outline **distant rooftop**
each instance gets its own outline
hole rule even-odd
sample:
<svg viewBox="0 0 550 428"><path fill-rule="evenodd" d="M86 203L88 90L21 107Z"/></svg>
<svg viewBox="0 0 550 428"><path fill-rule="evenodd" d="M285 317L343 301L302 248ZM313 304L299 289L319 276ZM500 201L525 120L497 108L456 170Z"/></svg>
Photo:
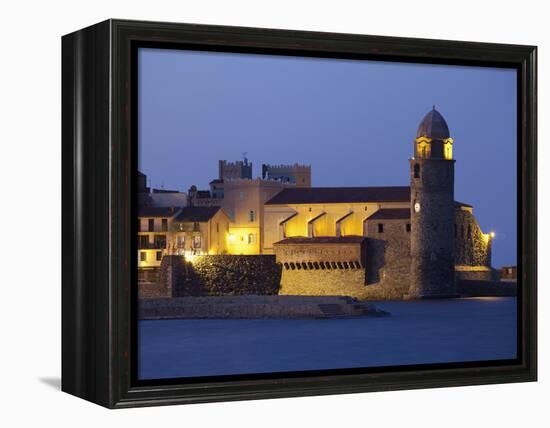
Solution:
<svg viewBox="0 0 550 428"><path fill-rule="evenodd" d="M201 199L206 199L211 198L211 195L209 190L198 190L196 193L196 198Z"/></svg>
<svg viewBox="0 0 550 428"><path fill-rule="evenodd" d="M395 187L322 187L300 188L286 188L265 203L268 205L307 204L324 203L352 203L375 202L406 202L410 201L410 186L397 186Z"/></svg>
<svg viewBox="0 0 550 428"><path fill-rule="evenodd" d="M175 221L182 222L206 222L210 220L222 207L183 207L175 219Z"/></svg>
<svg viewBox="0 0 550 428"><path fill-rule="evenodd" d="M176 190L161 189L153 188L152 191L154 193L180 193L180 191Z"/></svg>
<svg viewBox="0 0 550 428"><path fill-rule="evenodd" d="M355 203L378 202L410 202L410 186L386 186L384 187L336 187L286 188L265 203L268 205L314 204L330 203ZM473 206L463 202L455 201L455 206L461 206L471 208ZM382 213L378 215L391 215ZM399 215L394 212L393 215Z"/></svg>
<svg viewBox="0 0 550 428"><path fill-rule="evenodd" d="M143 206L139 206L138 209L138 217L171 217L175 215L180 209L179 207L161 207Z"/></svg>
<svg viewBox="0 0 550 428"><path fill-rule="evenodd" d="M410 217L410 208L389 209L385 208L377 211L374 214L367 218L367 220L388 220L409 219Z"/></svg>

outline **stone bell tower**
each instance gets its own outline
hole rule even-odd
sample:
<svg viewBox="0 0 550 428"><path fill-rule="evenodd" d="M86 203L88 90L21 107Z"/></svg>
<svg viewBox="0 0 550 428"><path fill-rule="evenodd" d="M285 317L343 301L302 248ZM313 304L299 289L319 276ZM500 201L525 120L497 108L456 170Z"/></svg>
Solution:
<svg viewBox="0 0 550 428"><path fill-rule="evenodd" d="M413 157L410 161L411 207L411 282L409 292L411 298L455 297L454 262L454 162L452 152L453 143L446 121L435 107L426 114L419 126L414 144Z"/></svg>

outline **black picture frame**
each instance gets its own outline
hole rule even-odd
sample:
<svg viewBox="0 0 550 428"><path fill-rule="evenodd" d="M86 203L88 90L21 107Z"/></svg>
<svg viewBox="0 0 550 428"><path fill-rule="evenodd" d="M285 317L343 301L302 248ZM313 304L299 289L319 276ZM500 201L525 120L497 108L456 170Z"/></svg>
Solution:
<svg viewBox="0 0 550 428"><path fill-rule="evenodd" d="M537 379L537 152L536 46L527 46L296 31L119 20L108 20L62 37L62 391L110 408L301 396L532 381ZM320 372L205 378L183 381L136 382L135 321L136 290L133 284L135 273L136 148L134 127L136 123L135 83L132 79L136 46L160 46L234 52L248 52L320 57L368 59L405 62L510 67L518 70L518 301L518 360L489 364L405 366L396 369L338 370Z"/></svg>

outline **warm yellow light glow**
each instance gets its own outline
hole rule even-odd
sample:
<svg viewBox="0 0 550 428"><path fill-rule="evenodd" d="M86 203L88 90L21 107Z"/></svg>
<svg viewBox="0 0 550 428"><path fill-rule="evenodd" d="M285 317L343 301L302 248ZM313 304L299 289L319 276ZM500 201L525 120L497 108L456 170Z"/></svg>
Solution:
<svg viewBox="0 0 550 428"><path fill-rule="evenodd" d="M185 260L186 261L192 263L190 264L194 264L196 260L197 256L193 254L189 254L184 256Z"/></svg>
<svg viewBox="0 0 550 428"><path fill-rule="evenodd" d="M489 235L490 235L491 238L494 238L496 235L494 231L491 231Z"/></svg>
<svg viewBox="0 0 550 428"><path fill-rule="evenodd" d="M431 143L432 141L432 139L424 136L422 136L416 139L417 144L418 143Z"/></svg>
<svg viewBox="0 0 550 428"><path fill-rule="evenodd" d="M448 138L443 141L444 145L444 158L447 160L451 160L453 159L452 150L452 146L453 142L454 142L452 138Z"/></svg>
<svg viewBox="0 0 550 428"><path fill-rule="evenodd" d="M228 246L227 250L228 254L233 254L237 255L244 254L259 254L260 252L259 237L260 231L259 227L234 227L232 226L228 235Z"/></svg>
<svg viewBox="0 0 550 428"><path fill-rule="evenodd" d="M451 143L445 143L444 146L444 155L445 159L450 160L452 159L452 147Z"/></svg>
<svg viewBox="0 0 550 428"><path fill-rule="evenodd" d="M429 158L431 154L431 146L430 144L425 142L426 141L422 141L418 143L417 148L417 153L420 158Z"/></svg>

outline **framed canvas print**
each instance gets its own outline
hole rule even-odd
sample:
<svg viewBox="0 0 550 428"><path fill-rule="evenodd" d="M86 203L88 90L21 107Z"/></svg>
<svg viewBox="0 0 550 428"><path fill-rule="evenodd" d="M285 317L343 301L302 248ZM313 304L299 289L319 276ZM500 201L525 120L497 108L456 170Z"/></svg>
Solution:
<svg viewBox="0 0 550 428"><path fill-rule="evenodd" d="M63 307L62 390L110 408L513 382L536 381L536 47L526 46L181 24L109 20L62 37L63 161Z"/></svg>

